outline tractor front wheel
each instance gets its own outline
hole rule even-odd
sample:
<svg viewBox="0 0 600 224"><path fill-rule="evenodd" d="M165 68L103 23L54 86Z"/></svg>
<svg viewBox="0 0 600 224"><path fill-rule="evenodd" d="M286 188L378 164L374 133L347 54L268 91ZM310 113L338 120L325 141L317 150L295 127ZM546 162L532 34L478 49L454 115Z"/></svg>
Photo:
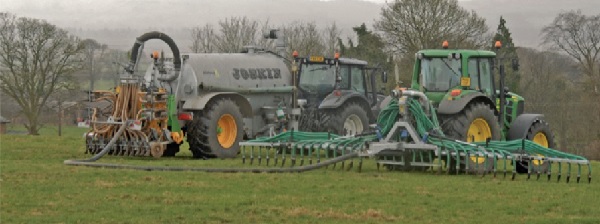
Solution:
<svg viewBox="0 0 600 224"><path fill-rule="evenodd" d="M526 138L546 148L555 148L554 136L549 126L545 121L541 120L533 123L529 129ZM531 166L532 173L546 173L548 170L548 162L541 160L533 160ZM517 173L528 173L529 167L529 161L521 161L516 163L516 167ZM540 154L536 156L541 156Z"/></svg>
<svg viewBox="0 0 600 224"><path fill-rule="evenodd" d="M501 131L493 110L487 105L481 102L469 104L464 110L457 114L446 119L444 125L443 124L444 131L448 136L461 141L470 142L485 142L488 138L492 140L500 140L501 136ZM465 160L468 162L468 170L480 173L487 172L493 169L493 159L485 157L479 157L472 155L467 160L463 157L458 161L454 159L447 165L451 173L455 173L456 161L461 163L460 166L461 171L465 171L467 167Z"/></svg>
<svg viewBox="0 0 600 224"><path fill-rule="evenodd" d="M368 129L369 125L368 121L367 112L359 105L355 103L350 103L337 110L333 110L335 114L329 114L330 119L326 126L328 130L329 130L336 134L346 136L352 136L360 134Z"/></svg>

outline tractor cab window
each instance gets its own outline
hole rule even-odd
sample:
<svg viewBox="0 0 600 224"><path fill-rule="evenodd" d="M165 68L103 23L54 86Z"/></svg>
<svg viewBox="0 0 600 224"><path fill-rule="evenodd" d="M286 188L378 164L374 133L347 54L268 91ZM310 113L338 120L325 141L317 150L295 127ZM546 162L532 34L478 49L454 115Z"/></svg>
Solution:
<svg viewBox="0 0 600 224"><path fill-rule="evenodd" d="M492 95L493 91L493 87L491 71L490 59L486 58L471 58L468 62L468 68L469 66L468 72L471 79L471 89L478 90L483 92L487 95Z"/></svg>
<svg viewBox="0 0 600 224"><path fill-rule="evenodd" d="M421 84L427 91L440 92L445 92L454 87L460 84L461 73L460 60L444 58L421 58L420 80Z"/></svg>
<svg viewBox="0 0 600 224"><path fill-rule="evenodd" d="M344 89L345 90L349 89L350 83L350 78L349 78L351 71L350 67L347 65L340 65L340 69L339 70L341 78L340 86L340 89Z"/></svg>
<svg viewBox="0 0 600 224"><path fill-rule="evenodd" d="M351 74L351 90L363 93L365 92L365 85L363 75L363 70L359 67L354 66L350 68Z"/></svg>
<svg viewBox="0 0 600 224"><path fill-rule="evenodd" d="M310 92L329 92L333 91L335 83L335 66L326 64L305 64L301 66L300 75L298 85L302 90Z"/></svg>

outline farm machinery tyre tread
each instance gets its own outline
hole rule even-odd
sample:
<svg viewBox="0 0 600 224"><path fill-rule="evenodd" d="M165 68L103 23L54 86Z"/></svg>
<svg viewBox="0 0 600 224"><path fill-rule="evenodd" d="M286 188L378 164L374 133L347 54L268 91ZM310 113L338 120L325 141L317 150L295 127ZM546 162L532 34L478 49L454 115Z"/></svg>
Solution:
<svg viewBox="0 0 600 224"><path fill-rule="evenodd" d="M243 139L243 120L239 107L231 100L226 98L218 100L207 107L200 116L194 118L188 127L188 141L190 145L190 150L195 158L232 158L236 157L240 150L239 142ZM223 131L228 132L229 137L225 136L225 144L230 146L224 147L219 141L219 131ZM222 118L230 127L219 127L219 122ZM235 130L228 130L232 128Z"/></svg>
<svg viewBox="0 0 600 224"><path fill-rule="evenodd" d="M547 145L542 145L551 148L555 148L555 144L553 132L551 130L547 122L542 120L532 124L527 133L526 137L527 139L535 142L535 136L541 133L545 138ZM532 165L532 172L546 173L548 169L548 162L543 162L539 165ZM517 173L528 173L528 162L524 161L520 161L522 162L517 162L516 167Z"/></svg>
<svg viewBox="0 0 600 224"><path fill-rule="evenodd" d="M317 113L319 114L317 114L319 121L320 124L329 124L331 121L333 113L326 110L318 110ZM322 130L315 130L317 131L328 132L327 127L322 127L318 129L324 129Z"/></svg>
<svg viewBox="0 0 600 224"><path fill-rule="evenodd" d="M327 115L322 115L325 117L329 117L329 120L325 123L326 130L330 131L335 134L342 135L347 135L345 128L345 123L352 115L356 116L355 119L358 118L362 126L362 130L357 130L356 135L368 130L369 126L369 121L366 110L358 104L354 103L350 103L338 109L330 111Z"/></svg>
<svg viewBox="0 0 600 224"><path fill-rule="evenodd" d="M487 123L491 136L491 140L501 140L501 129L497 121L497 117L495 115L493 110L487 105L481 102L468 104L460 113L448 117L442 126L444 133L451 138L467 142L471 142L468 138L468 133L470 128L477 119L481 119ZM487 166L483 167L485 163L480 163L477 166L477 162L470 159L468 159L469 165L469 170L472 171L477 167L475 172L479 173L488 172L493 169L493 159L487 157ZM456 159L453 158L446 168L450 169L450 173L456 173ZM466 166L463 161L466 160L462 157L460 163L460 171L466 171Z"/></svg>

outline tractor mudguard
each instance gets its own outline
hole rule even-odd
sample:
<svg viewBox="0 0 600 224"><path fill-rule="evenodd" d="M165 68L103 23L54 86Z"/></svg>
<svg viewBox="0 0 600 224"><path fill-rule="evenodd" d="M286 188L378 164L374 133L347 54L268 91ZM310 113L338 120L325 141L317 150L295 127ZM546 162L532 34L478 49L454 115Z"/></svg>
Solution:
<svg viewBox="0 0 600 224"><path fill-rule="evenodd" d="M341 91L341 96L335 96L333 93L326 96L323 100L319 106L319 109L330 109L337 108L344 104L347 101L352 98L356 98L361 101L362 101L368 105L368 101L366 97L365 96L355 92L351 91Z"/></svg>
<svg viewBox="0 0 600 224"><path fill-rule="evenodd" d="M213 92L193 97L188 97L181 100L185 102L184 103L181 109L186 110L202 110L205 108L209 101L213 99L227 97L233 100L239 107L243 116L246 118L252 117L253 113L252 111L252 107L246 98L239 94L234 92Z"/></svg>
<svg viewBox="0 0 600 224"><path fill-rule="evenodd" d="M464 95L458 99L448 100L448 98L445 98L440 102L437 113L442 114L455 114L459 112L465 108L469 102L476 98L480 99L489 105L495 105L487 96L479 92L472 92ZM497 113L494 107L493 109L495 113Z"/></svg>
<svg viewBox="0 0 600 224"><path fill-rule="evenodd" d="M353 91L341 91L341 96L335 96L333 93L326 96L317 109L336 109L342 106L349 101L354 101L359 103L366 111L368 117L370 121L374 119L374 114L369 105L367 98L363 95L360 94Z"/></svg>
<svg viewBox="0 0 600 224"><path fill-rule="evenodd" d="M540 114L520 114L512 123L508 132L507 139L508 140L523 139L527 137L528 136L526 136L532 124L537 121L543 119L544 115Z"/></svg>

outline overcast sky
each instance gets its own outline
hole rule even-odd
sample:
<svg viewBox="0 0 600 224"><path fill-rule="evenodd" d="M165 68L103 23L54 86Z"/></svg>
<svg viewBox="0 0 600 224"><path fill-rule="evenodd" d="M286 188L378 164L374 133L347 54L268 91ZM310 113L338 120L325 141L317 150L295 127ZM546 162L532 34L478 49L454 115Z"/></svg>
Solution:
<svg viewBox="0 0 600 224"><path fill-rule="evenodd" d="M335 22L347 33L352 33L351 27L365 23L370 27L378 18L386 0L221 0L0 0L0 11L6 11L24 17L44 19L63 28L89 30L113 29L156 30L191 28L209 23L214 24L220 20L234 16L246 16L250 19L261 21L269 20L270 24L277 26L295 21L315 22L321 25ZM486 19L491 31L495 30L501 15L505 18L517 45L532 47L538 47L540 43L540 32L543 27L551 23L558 13L570 10L579 10L588 15L600 15L600 0L461 0L458 4L469 10L473 10ZM127 36L127 44L134 37ZM99 38L93 36L87 38Z"/></svg>

